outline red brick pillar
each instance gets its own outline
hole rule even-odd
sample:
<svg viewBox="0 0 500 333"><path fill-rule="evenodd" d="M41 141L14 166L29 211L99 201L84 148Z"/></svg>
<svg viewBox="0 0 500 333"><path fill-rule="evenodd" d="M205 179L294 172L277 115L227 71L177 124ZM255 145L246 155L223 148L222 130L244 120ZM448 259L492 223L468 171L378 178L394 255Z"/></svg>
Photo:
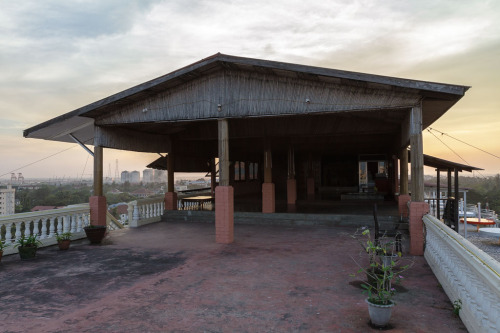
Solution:
<svg viewBox="0 0 500 333"><path fill-rule="evenodd" d="M215 216L216 238L216 243L228 244L234 242L234 191L232 186L217 186L215 190Z"/></svg>
<svg viewBox="0 0 500 333"><path fill-rule="evenodd" d="M165 193L164 201L165 203L165 210L177 210L178 208L178 202L177 193L175 192L169 192Z"/></svg>
<svg viewBox="0 0 500 333"><path fill-rule="evenodd" d="M265 213L275 213L275 184L273 183L263 183L262 186L262 212Z"/></svg>
<svg viewBox="0 0 500 333"><path fill-rule="evenodd" d="M398 207L399 215L405 218L409 217L408 216L408 210L407 203L412 200L411 199L410 195L406 194L402 194L398 196Z"/></svg>
<svg viewBox="0 0 500 333"><path fill-rule="evenodd" d="M97 225L106 226L106 221L107 207L106 196L92 196L89 198L90 214L90 225Z"/></svg>
<svg viewBox="0 0 500 333"><path fill-rule="evenodd" d="M410 236L410 255L416 255L421 256L424 252L424 244L423 221L423 216L429 213L429 205L424 202L411 202L410 205L409 228Z"/></svg>
<svg viewBox="0 0 500 333"><path fill-rule="evenodd" d="M314 198L315 192L315 184L314 179L313 177L309 177L308 179L307 177L307 194L308 198Z"/></svg>
<svg viewBox="0 0 500 333"><path fill-rule="evenodd" d="M294 205L296 204L297 196L297 186L296 179L288 179L287 182L287 204L290 205Z"/></svg>

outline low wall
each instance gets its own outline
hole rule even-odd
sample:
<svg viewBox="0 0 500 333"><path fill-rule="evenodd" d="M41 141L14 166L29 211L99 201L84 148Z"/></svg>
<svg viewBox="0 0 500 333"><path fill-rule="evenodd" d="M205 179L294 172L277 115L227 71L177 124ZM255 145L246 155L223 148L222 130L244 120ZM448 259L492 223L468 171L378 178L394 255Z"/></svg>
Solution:
<svg viewBox="0 0 500 333"><path fill-rule="evenodd" d="M460 317L470 332L498 332L500 325L500 263L481 250L431 215L425 215L423 219L425 225L426 241L424 256L452 303L459 300L463 303L460 312Z"/></svg>

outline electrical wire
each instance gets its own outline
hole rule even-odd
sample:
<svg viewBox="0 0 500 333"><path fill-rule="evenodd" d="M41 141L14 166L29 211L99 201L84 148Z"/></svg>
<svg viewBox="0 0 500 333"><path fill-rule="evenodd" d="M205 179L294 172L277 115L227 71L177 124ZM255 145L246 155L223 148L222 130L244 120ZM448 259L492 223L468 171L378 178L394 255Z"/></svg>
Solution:
<svg viewBox="0 0 500 333"><path fill-rule="evenodd" d="M455 154L468 165L471 166L470 163L469 163L463 158L454 150L450 147L443 141L439 138L433 133L431 132L430 128L426 130L432 135L439 141L449 149ZM477 170L475 170L480 176L486 179L487 178L483 175Z"/></svg>
<svg viewBox="0 0 500 333"><path fill-rule="evenodd" d="M441 135L445 135L451 138L460 142L476 149L490 155L499 159L500 159L500 156L498 156L485 150L468 143L464 141L454 137L448 134L435 129L429 127L429 133L431 129L432 130L437 132L441 134Z"/></svg>
<svg viewBox="0 0 500 333"><path fill-rule="evenodd" d="M79 145L75 145L71 147L70 147L55 153L38 160L20 167L16 169L10 171L4 174L0 175L0 177L2 177L10 174L16 171L20 170L37 163L52 157L64 152L70 149L77 147Z"/></svg>

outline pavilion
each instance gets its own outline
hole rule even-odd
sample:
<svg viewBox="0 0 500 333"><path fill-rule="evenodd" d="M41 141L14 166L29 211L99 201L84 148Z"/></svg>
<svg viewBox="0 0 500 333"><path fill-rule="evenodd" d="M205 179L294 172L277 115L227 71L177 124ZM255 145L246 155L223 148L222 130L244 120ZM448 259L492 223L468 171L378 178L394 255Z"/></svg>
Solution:
<svg viewBox="0 0 500 333"><path fill-rule="evenodd" d="M241 195L252 194L262 196L262 213L274 213L276 197L285 198L289 205L294 205L298 196L313 196L320 188L343 194L356 195L360 197L378 194L397 199L402 213L410 200L410 233L412 254L423 254L422 216L429 210L424 198L424 162L422 131L431 125L463 97L470 87L397 78L226 55L218 53L195 63L54 118L24 131L24 137L66 142L90 143L94 145L94 196L90 198L92 224L105 224L106 202L102 192L103 170L103 148L108 148L164 154L163 160L168 170L168 191L165 195L166 210L176 210L177 198L174 189L174 172L212 172L213 179L218 167L219 183L215 190L215 214L216 242L232 243L234 202ZM408 161L411 160L411 189L408 188ZM452 169L449 164L438 168Z"/></svg>

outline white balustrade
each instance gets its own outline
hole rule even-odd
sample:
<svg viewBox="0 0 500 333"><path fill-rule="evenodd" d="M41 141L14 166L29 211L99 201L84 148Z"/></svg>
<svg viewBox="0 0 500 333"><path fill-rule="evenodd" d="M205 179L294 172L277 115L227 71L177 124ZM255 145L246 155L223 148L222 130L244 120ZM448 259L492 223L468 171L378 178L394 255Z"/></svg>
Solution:
<svg viewBox="0 0 500 333"><path fill-rule="evenodd" d="M500 264L487 254L479 249L460 235L431 215L426 215L423 219L426 229L426 245L424 256L452 303L459 300L463 303L460 316L465 325L470 332L497 332L500 325Z"/></svg>
<svg viewBox="0 0 500 333"><path fill-rule="evenodd" d="M85 238L83 227L89 224L89 216L90 212L88 204L81 204L64 208L35 212L23 213L0 216L0 227L5 226L5 236L3 239L8 244L12 245L23 236L27 237L34 234L38 235L38 239L42 242L42 246L47 246L56 244L55 233L70 232L73 234L72 239ZM12 254L17 252L13 245L4 249L4 255Z"/></svg>
<svg viewBox="0 0 500 333"><path fill-rule="evenodd" d="M141 199L128 203L129 227L138 227L143 225L160 221L164 210L164 198L148 198L146 199Z"/></svg>

